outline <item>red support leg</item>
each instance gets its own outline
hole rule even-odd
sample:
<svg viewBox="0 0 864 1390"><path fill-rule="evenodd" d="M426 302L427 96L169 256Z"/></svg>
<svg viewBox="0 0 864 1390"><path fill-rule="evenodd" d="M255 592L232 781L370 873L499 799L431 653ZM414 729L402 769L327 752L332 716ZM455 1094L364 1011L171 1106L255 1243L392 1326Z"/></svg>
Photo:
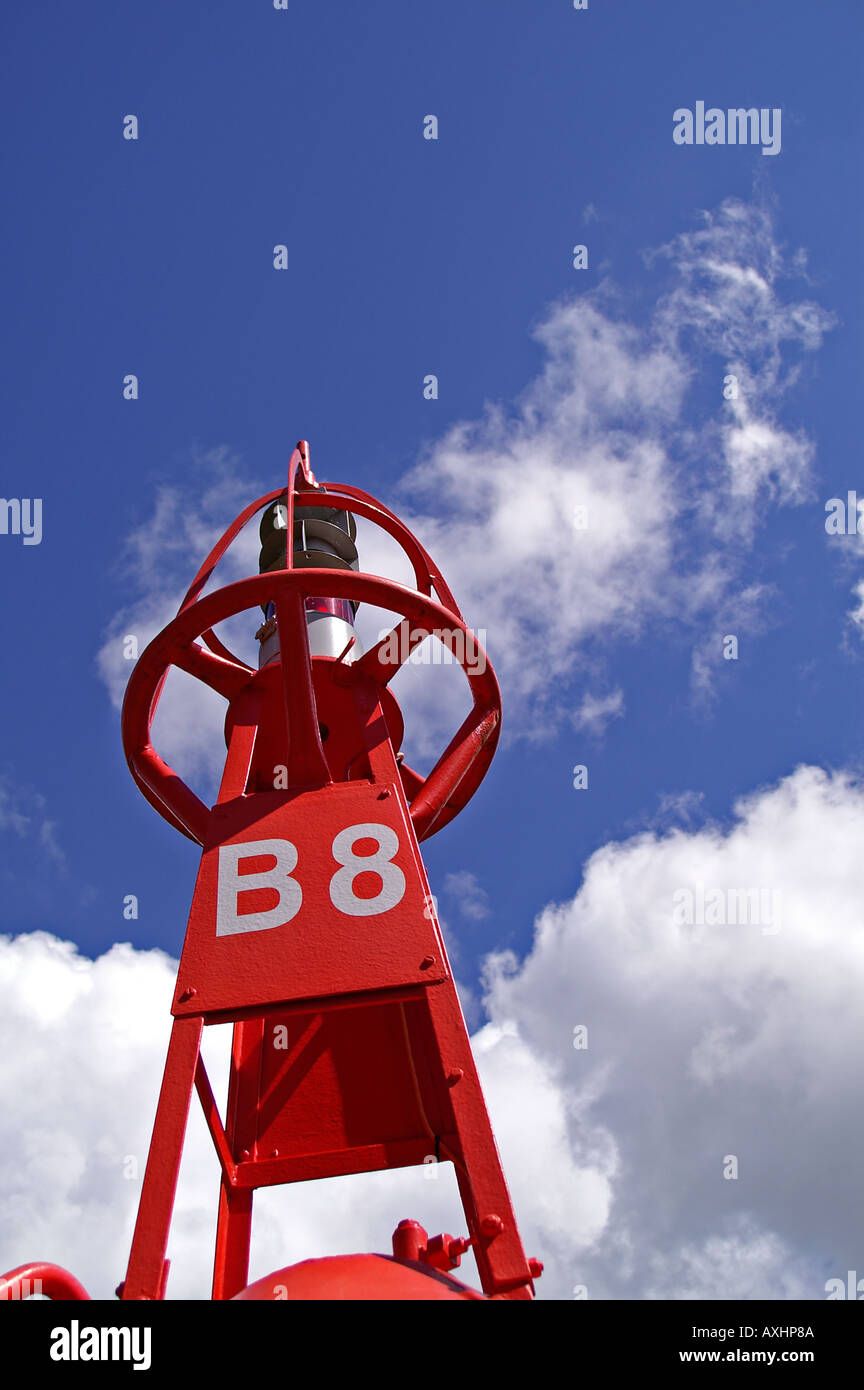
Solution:
<svg viewBox="0 0 864 1390"><path fill-rule="evenodd" d="M258 1087L264 1019L256 1019L234 1024L226 1115L226 1136L233 1160L238 1164L248 1161L255 1147ZM232 1188L223 1175L220 1191L213 1283L213 1299L230 1299L247 1284L251 1234L253 1188Z"/></svg>
<svg viewBox="0 0 864 1390"><path fill-rule="evenodd" d="M458 998L451 981L427 991L427 1004L445 1076L456 1078L449 1089L462 1162L454 1165L484 1293L520 1298L532 1297L532 1277L518 1231L497 1147L492 1132Z"/></svg>
<svg viewBox="0 0 864 1390"><path fill-rule="evenodd" d="M199 1016L174 1020L147 1163L126 1278L121 1296L125 1300L157 1300L164 1296L163 1270L180 1162L199 1052L203 1021Z"/></svg>
<svg viewBox="0 0 864 1390"><path fill-rule="evenodd" d="M231 1299L247 1285L254 1189L231 1189L223 1178L220 1193L212 1298L216 1300Z"/></svg>

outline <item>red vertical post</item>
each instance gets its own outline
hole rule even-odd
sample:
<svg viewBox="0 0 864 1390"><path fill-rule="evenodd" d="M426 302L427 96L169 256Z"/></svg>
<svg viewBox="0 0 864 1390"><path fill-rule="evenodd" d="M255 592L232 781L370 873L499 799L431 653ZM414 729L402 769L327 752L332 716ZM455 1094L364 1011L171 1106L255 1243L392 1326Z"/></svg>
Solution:
<svg viewBox="0 0 864 1390"><path fill-rule="evenodd" d="M158 1299L164 1296L164 1262L190 1103L199 1053L203 1021L199 1016L174 1020L147 1162L128 1268L121 1297L125 1300Z"/></svg>
<svg viewBox="0 0 864 1390"><path fill-rule="evenodd" d="M232 1157L239 1168L253 1158L255 1144L256 1108L263 1029L263 1020L235 1023L233 1034L226 1126L226 1134ZM213 1299L230 1299L247 1284L254 1189L238 1188L223 1175L221 1183L214 1264Z"/></svg>

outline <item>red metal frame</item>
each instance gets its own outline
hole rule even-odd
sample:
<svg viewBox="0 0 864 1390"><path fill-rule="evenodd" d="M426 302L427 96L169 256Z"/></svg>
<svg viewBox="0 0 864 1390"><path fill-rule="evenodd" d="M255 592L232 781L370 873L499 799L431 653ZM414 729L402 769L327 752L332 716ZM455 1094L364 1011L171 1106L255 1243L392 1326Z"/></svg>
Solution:
<svg viewBox="0 0 864 1390"><path fill-rule="evenodd" d="M286 494L276 490L247 507L210 552L174 618L140 656L127 687L122 720L124 747L135 782L161 815L203 849L172 1008L174 1019L122 1299L163 1299L168 1271L166 1250L190 1102L196 1089L222 1170L212 1297L481 1297L447 1275L472 1247L487 1298L530 1298L541 1266L524 1255L418 845L453 818L473 794L491 762L500 729L500 693L494 673L430 557L396 516L359 489L316 483L303 440L292 455L288 477L285 567L201 595L227 547L255 512ZM469 1235L428 1238L417 1222L403 1222L393 1237L393 1260L371 1255L307 1262L247 1288L253 1193L258 1187L423 1163L431 1158L454 1163ZM473 708L425 779L401 759L402 718L388 685L397 669L382 641L354 663L309 655L305 603L309 596L365 602L397 612L400 660L430 632L451 634L472 692ZM225 768L216 805L209 809L155 752L150 730L170 665L202 680L227 699ZM375 522L399 542L412 564L417 588L345 569L293 569L293 515L296 506L333 506ZM212 630L227 617L274 602L280 657L257 672L233 656ZM234 1024L225 1124L221 1120L199 1049L204 1026Z"/></svg>
<svg viewBox="0 0 864 1390"><path fill-rule="evenodd" d="M474 692L474 708L426 780L401 763L399 775L412 803L412 815L420 840L447 824L470 799L489 767L497 745L500 720L500 692L493 670L474 635L467 629L453 595L430 556L399 518L366 492L343 484L319 485L308 465L308 443L300 440L291 457L287 487L286 570L292 573L290 593L283 590L282 618L299 630L303 597L324 594L393 609L412 621L419 641L432 629L461 633L466 646L462 664ZM199 601L199 596L223 555L248 521L267 505L286 496L285 489L277 489L256 500L243 510L212 549L185 596L175 620L150 644L135 666L123 705L123 739L132 776L147 799L176 829L202 844L208 810L151 748L150 732L170 664L200 679L231 700L255 672L226 648L212 627L274 593L273 574L239 582ZM332 505L375 522L400 544L415 571L416 591L380 578L324 569L292 571L294 506ZM298 737L299 757L316 759L317 730L311 726L312 701L305 677L286 679L286 697L294 701L299 733L306 718L308 743ZM393 678L399 665L382 666L377 658L389 639L384 639L358 663L383 685ZM485 675L477 676L471 669L483 664ZM441 604L435 604L430 597L434 588ZM278 577L285 586L287 573Z"/></svg>
<svg viewBox="0 0 864 1390"><path fill-rule="evenodd" d="M270 573L238 581L185 607L140 656L127 687L122 722L124 744L132 774L149 801L170 823L200 844L205 842L210 811L153 749L149 734L168 669L172 664L200 679L232 702L261 676L227 652L211 630L217 623L274 598L280 634L285 706L291 738L288 753L289 786L329 779L318 729L318 711L305 632L304 597L314 594L365 602L400 612L411 625L412 643L401 641L398 650L406 652L434 630L462 635L462 654L455 648L474 695L473 708L425 780L401 763L399 778L410 799L411 814L419 840L425 838L453 818L470 799L488 769L497 744L500 721L500 693L494 673L478 641L455 612L395 582L363 574L321 568ZM382 665L381 652L391 650L389 634L354 664L339 664L332 681L345 685L385 687L403 663ZM331 489L314 500L319 505L343 500ZM202 636L210 650L194 644Z"/></svg>

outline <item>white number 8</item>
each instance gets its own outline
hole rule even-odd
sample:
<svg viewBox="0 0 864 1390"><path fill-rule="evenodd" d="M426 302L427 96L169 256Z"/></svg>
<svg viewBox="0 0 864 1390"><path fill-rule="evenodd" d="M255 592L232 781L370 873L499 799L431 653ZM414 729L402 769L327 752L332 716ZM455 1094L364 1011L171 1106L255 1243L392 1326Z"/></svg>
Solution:
<svg viewBox="0 0 864 1390"><path fill-rule="evenodd" d="M399 847L398 835L392 828L383 824L370 823L351 826L338 833L334 839L332 849L334 859L343 866L334 874L329 886L330 898L336 908L347 915L358 916L374 915L387 911L399 903L404 896L406 884L405 876L399 867L391 862ZM354 880L361 872L376 872L382 879L381 891L372 898L358 898L354 892ZM378 848L374 854L367 856L356 856L353 852L353 845L362 838L371 838L377 841Z"/></svg>

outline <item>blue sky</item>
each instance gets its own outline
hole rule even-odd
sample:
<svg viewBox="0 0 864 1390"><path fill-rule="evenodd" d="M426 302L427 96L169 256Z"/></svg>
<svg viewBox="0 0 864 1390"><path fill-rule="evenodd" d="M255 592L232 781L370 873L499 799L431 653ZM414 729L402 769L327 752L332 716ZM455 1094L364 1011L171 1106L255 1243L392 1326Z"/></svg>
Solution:
<svg viewBox="0 0 864 1390"><path fill-rule="evenodd" d="M801 763L825 770L852 805L860 763L860 541L825 536L825 501L862 485L855 420L861 375L860 6L852 2L593 0L583 13L566 2L312 5L156 3L25 8L3 18L2 147L4 301L2 449L4 496L43 499L42 544L1 534L4 744L0 752L0 931L54 933L94 959L118 941L179 954L197 863L196 851L150 811L127 775L119 737L120 639L177 600L217 534L248 499L281 483L295 439L307 437L318 477L360 485L416 521L503 679L505 741L473 805L423 851L476 1025L484 958L504 948L523 961L544 907L576 899L590 855L642 833L728 836L739 798L782 783ZM782 109L782 150L675 145L673 111L705 105ZM583 493L597 502L597 548L582 558L569 514ZM809 1261L832 1260L836 1246L783 1230L779 1216L769 1227ZM722 397L723 376L739 364L747 383L738 417ZM739 636L739 660L723 661L718 642L727 632ZM140 399L122 399L124 374L139 376ZM589 767L589 790L573 790L573 765ZM139 896L139 920L123 921L123 897ZM126 114L139 116L139 140L122 139ZM573 245L588 245L588 269L572 268ZM541 488L561 500L557 516L536 501ZM425 374L438 375L439 399L423 399ZM427 113L439 117L438 140L422 138ZM277 243L288 246L288 271L272 268Z"/></svg>

